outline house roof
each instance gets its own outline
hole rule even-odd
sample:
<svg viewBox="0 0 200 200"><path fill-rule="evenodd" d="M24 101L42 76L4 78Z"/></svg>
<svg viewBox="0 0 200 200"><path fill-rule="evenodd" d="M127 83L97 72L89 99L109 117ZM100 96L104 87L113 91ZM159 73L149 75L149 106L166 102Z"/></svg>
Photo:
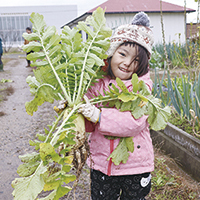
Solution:
<svg viewBox="0 0 200 200"><path fill-rule="evenodd" d="M91 15L93 11L94 11L99 7L103 8L104 9L106 8L105 14L128 13L136 13L142 11L146 12L147 13L160 13L160 0L109 0L92 9L82 15L78 17L66 24L67 25L69 26L73 24L76 24L78 21L83 20L89 15ZM162 12L173 13L173 12L184 13L184 7L182 6L177 5L162 1ZM186 12L188 13L191 12L195 12L195 10L194 9L186 8ZM61 26L62 29L65 25L62 28Z"/></svg>
<svg viewBox="0 0 200 200"><path fill-rule="evenodd" d="M87 13L91 13L97 9L99 7L103 8L104 10L106 7L106 12L104 13L133 13L141 11L148 12L160 12L160 0L117 0L109 0L105 2L87 12ZM162 12L184 12L184 7L166 2L163 1L162 4ZM186 8L186 12L195 12L195 10L194 9Z"/></svg>

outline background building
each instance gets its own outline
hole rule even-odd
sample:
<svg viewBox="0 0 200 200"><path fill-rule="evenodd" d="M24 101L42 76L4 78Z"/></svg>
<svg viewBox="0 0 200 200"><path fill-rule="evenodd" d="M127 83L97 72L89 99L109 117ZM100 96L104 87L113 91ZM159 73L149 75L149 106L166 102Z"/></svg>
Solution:
<svg viewBox="0 0 200 200"><path fill-rule="evenodd" d="M58 31L58 33L62 33L60 27L65 23L77 17L77 6L75 5L61 5L59 6L29 6L7 7L0 7L0 38L1 36L3 42L3 46L11 46L22 45L24 41L22 34L26 31L26 27L32 27L30 20L30 16L32 12L38 13L43 15L47 26L55 26Z"/></svg>
<svg viewBox="0 0 200 200"><path fill-rule="evenodd" d="M68 26L73 27L77 25L78 21L82 21L86 19L87 16L91 15L94 10L98 7L105 9L105 14L107 26L115 30L118 26L123 24L130 23L132 19L137 12L142 11L146 12L149 16L151 21L151 27L153 31L154 35L155 43L153 44L162 43L162 37L161 19L160 8L160 0L124 0L123 2L120 0L109 0L87 12L73 20L67 23ZM179 42L184 43L185 41L186 27L186 23L184 7L169 3L163 1L162 4L163 20L165 36L166 43L173 42ZM194 9L186 8L186 13L196 12ZM87 36L83 32L82 34L84 40Z"/></svg>

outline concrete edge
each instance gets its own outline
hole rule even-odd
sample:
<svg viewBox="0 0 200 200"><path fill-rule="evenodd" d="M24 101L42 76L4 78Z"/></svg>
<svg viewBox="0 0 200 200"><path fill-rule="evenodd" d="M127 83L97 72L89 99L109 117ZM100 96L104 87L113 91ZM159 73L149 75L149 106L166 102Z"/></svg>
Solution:
<svg viewBox="0 0 200 200"><path fill-rule="evenodd" d="M164 133L160 131L155 131L151 130L151 134L152 140L154 145L156 145L161 149L168 155L175 160L180 167L189 175L197 181L199 181L200 183L200 158L199 158L191 153L190 151L182 146Z"/></svg>

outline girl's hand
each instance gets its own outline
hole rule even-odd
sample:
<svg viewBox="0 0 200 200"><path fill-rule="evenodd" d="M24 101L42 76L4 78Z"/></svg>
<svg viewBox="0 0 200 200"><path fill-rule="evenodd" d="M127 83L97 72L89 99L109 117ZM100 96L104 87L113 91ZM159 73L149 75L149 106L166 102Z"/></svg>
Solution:
<svg viewBox="0 0 200 200"><path fill-rule="evenodd" d="M97 123L99 120L100 114L100 110L95 106L91 104L87 96L85 94L84 97L83 97L86 103L87 104L82 104L79 108L78 112L83 114L85 118L94 123Z"/></svg>
<svg viewBox="0 0 200 200"><path fill-rule="evenodd" d="M54 110L59 114L66 108L68 104L67 100L62 100L60 101L58 106L54 106Z"/></svg>

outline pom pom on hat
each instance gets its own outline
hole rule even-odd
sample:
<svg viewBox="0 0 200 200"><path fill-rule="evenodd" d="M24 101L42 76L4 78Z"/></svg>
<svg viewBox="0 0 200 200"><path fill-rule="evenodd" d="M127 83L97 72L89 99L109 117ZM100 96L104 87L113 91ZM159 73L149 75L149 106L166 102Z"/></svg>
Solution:
<svg viewBox="0 0 200 200"><path fill-rule="evenodd" d="M110 43L111 41L110 47L107 52L108 58L113 56L114 53L118 47L122 44L126 42L134 42L140 45L146 49L148 53L149 59L152 51L152 46L154 41L153 36L152 30L148 27L150 27L150 20L147 14L143 12L138 12L134 17L131 24L122 25L118 27L111 38Z"/></svg>
<svg viewBox="0 0 200 200"><path fill-rule="evenodd" d="M140 12L136 14L133 19L131 24L134 25L140 25L148 27L150 27L150 20L147 14L143 12Z"/></svg>

